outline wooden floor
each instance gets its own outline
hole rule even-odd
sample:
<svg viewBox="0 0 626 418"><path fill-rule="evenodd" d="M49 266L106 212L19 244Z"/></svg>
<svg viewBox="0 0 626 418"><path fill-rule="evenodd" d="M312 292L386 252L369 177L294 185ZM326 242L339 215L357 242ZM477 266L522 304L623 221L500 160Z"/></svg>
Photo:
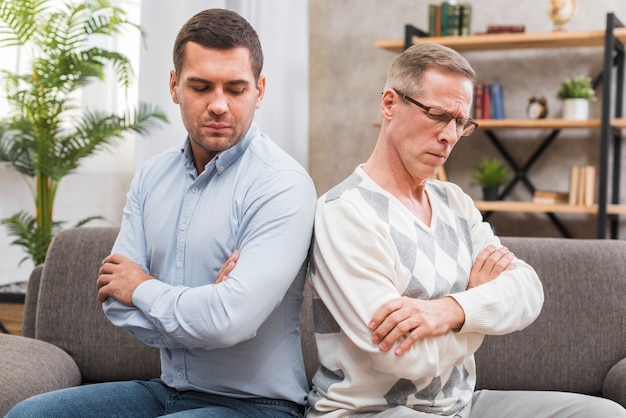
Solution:
<svg viewBox="0 0 626 418"><path fill-rule="evenodd" d="M24 303L0 303L0 321L6 330L11 334L17 335L21 335L22 329L22 323L24 307Z"/></svg>

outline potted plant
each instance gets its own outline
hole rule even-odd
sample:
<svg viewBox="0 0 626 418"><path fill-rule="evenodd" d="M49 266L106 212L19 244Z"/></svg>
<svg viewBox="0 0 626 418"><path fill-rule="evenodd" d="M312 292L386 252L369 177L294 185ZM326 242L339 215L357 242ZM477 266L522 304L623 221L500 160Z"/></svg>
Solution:
<svg viewBox="0 0 626 418"><path fill-rule="evenodd" d="M571 120L587 120L589 112L589 103L596 100L595 92L590 78L585 76L573 76L564 81L557 92L557 97L563 101L563 118Z"/></svg>
<svg viewBox="0 0 626 418"><path fill-rule="evenodd" d="M484 158L476 167L473 178L483 189L484 200L489 201L498 200L498 192L500 187L506 183L509 177L509 168L496 158L492 159Z"/></svg>
<svg viewBox="0 0 626 418"><path fill-rule="evenodd" d="M43 263L49 245L55 233L64 222L53 220L53 207L59 183L63 178L77 168L81 160L118 141L128 132L146 133L158 121L166 121L166 115L157 108L141 103L137 110L129 110L117 115L98 110L82 109L77 101L77 92L83 87L95 81L104 79L106 66L112 67L121 86L128 88L133 75L129 60L124 55L96 46L99 38L119 34L124 27L139 28L127 20L124 11L105 0L89 0L77 2L63 2L44 0L3 0L0 4L0 47L16 46L29 55L27 69L23 74L3 71L1 75L7 99L11 109L8 115L0 121L0 162L7 162L9 167L24 175L33 195L35 214L23 211L1 221L15 239L11 244L23 247L35 264ZM88 223L91 217L78 224Z"/></svg>

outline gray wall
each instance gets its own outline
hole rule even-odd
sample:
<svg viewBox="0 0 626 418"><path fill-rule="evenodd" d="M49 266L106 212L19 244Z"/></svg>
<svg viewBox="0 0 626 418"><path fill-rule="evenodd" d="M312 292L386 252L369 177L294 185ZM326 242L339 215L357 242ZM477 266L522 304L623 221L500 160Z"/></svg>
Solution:
<svg viewBox="0 0 626 418"><path fill-rule="evenodd" d="M387 69L396 55L373 46L376 40L402 39L405 23L427 29L427 2L411 0L340 0L311 0L310 5L310 172L321 194L350 174L357 164L365 161L373 148L379 130L372 125L379 116L378 106ZM477 71L479 81L497 81L503 83L506 115L511 118L524 118L528 98L535 93L544 95L548 100L551 117L559 117L561 104L556 97L557 86L566 77L581 74L595 76L601 68L602 48L578 48L562 50L522 50L491 52L469 52L465 55ZM557 140L535 164L528 175L538 188L567 191L570 165L597 165L599 130L563 130ZM525 24L527 33L552 32L552 24L547 15L548 1L523 2L518 0L473 0L472 32L484 31L488 24ZM445 166L449 179L463 187L469 195L478 200L482 197L480 188L471 182L473 166L485 156L496 157L498 153L481 131L459 142ZM489 219L500 235L561 236L544 214L513 214L497 213ZM626 2L615 0L578 1L578 14L566 27L573 31L603 30L607 12L613 12L626 23ZM524 131L497 131L521 165L549 132L535 129ZM595 215L558 215L575 237L595 238ZM530 201L532 196L519 184L510 198ZM622 180L621 204L626 204L626 180ZM599 116L599 102L592 105L591 116ZM620 238L626 238L626 223L621 222Z"/></svg>

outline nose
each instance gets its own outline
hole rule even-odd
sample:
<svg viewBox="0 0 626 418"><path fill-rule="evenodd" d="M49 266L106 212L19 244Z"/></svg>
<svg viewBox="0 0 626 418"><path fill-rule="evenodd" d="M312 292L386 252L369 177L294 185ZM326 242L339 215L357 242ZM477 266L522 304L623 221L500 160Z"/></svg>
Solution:
<svg viewBox="0 0 626 418"><path fill-rule="evenodd" d="M444 141L445 139L449 144L454 145L460 139L461 135L457 128L456 118L452 118L446 125L442 127L441 133Z"/></svg>
<svg viewBox="0 0 626 418"><path fill-rule="evenodd" d="M208 110L212 113L218 115L225 114L228 110L228 103L227 98L223 91L217 89L213 94L209 96L209 101L207 105Z"/></svg>

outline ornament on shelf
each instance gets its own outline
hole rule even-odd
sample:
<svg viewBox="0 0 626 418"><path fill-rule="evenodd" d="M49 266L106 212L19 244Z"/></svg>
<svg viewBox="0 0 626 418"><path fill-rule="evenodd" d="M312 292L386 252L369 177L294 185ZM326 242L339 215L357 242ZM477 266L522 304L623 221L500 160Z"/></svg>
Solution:
<svg viewBox="0 0 626 418"><path fill-rule="evenodd" d="M551 0L550 5L548 9L548 15L554 24L554 31L559 31L564 30L564 25L571 21L577 12L577 5L576 0Z"/></svg>
<svg viewBox="0 0 626 418"><path fill-rule="evenodd" d="M528 103L526 110L527 117L530 119L542 119L547 117L548 111L548 106L547 101L545 97L540 95L534 95L529 98Z"/></svg>

